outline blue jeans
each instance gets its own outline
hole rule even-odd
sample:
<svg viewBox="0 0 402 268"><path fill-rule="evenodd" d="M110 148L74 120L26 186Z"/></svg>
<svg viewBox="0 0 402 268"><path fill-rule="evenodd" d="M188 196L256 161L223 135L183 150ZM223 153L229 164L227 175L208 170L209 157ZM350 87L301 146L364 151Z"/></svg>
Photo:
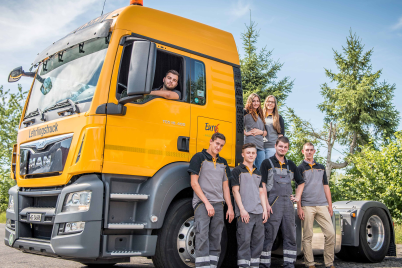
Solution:
<svg viewBox="0 0 402 268"><path fill-rule="evenodd" d="M275 156L276 150L275 148L266 148L264 149L265 155L265 159L267 159L273 156L274 154Z"/></svg>
<svg viewBox="0 0 402 268"><path fill-rule="evenodd" d="M254 162L254 164L257 168L259 171L262 162L265 158L265 154L264 150L257 149L257 156Z"/></svg>

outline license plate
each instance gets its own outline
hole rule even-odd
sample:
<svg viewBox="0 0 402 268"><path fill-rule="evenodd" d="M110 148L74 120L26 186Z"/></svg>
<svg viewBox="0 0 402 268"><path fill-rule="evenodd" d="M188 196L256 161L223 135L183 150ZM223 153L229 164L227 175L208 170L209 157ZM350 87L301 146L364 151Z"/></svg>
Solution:
<svg viewBox="0 0 402 268"><path fill-rule="evenodd" d="M42 221L41 220L41 216L43 215L39 214L36 214L33 213L29 214L29 221L38 222Z"/></svg>

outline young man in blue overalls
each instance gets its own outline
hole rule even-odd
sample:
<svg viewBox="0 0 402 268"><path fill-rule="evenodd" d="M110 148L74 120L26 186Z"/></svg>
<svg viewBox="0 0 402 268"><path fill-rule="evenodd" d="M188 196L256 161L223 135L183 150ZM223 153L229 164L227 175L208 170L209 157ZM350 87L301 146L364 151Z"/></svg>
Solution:
<svg viewBox="0 0 402 268"><path fill-rule="evenodd" d="M297 167L291 160L287 160L285 156L289 148L289 139L283 136L277 139L275 147L276 151L275 155L270 158L264 160L261 167L262 180L267 182L266 187L269 194L268 201L271 208L269 213L273 213L265 224L265 233L264 248L260 258L260 267L267 268L271 267L271 250L279 229L281 228L283 239L283 244L284 268L294 268L294 264L297 256L295 220L295 212L293 202L299 202L304 188L304 181ZM291 180L294 179L298 186L295 197L292 194Z"/></svg>

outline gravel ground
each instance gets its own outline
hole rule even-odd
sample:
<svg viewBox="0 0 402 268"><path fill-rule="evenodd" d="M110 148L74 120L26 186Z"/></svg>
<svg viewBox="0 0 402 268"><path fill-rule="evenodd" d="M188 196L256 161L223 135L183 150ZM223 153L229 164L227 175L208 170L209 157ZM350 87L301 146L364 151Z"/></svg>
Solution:
<svg viewBox="0 0 402 268"><path fill-rule="evenodd" d="M71 267L87 267L77 262L30 254L23 253L15 249L5 246L3 242L4 241L5 225L0 223L0 267L6 268L10 267L17 268L56 267L70 268ZM402 243L397 246L397 257L386 257L384 261L380 263L370 264L355 263L349 262L344 262L338 259L335 260L335 267L351 267L355 268L370 267L402 267ZM151 260L141 257L132 258L130 263L117 264L115 267L137 268L154 267ZM317 267L325 267L323 263L323 256L316 256ZM282 260L273 258L272 267L281 267ZM299 259L296 264L297 268L305 267L302 259Z"/></svg>

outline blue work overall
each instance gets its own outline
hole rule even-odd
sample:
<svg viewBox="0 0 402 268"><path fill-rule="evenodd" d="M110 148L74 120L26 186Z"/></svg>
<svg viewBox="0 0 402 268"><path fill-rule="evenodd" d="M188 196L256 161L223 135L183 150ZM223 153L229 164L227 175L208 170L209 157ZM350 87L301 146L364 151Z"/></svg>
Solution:
<svg viewBox="0 0 402 268"><path fill-rule="evenodd" d="M281 228L283 239L283 244L284 268L294 268L294 264L296 260L297 253L296 242L295 213L292 201L290 199L292 192L291 180L289 166L287 166L287 174L285 175L278 174L270 158L269 160L273 173L273 186L270 192L268 199L273 211L273 213L265 224L265 234L264 247L260 259L260 267L267 268L271 267L271 250L279 229Z"/></svg>

